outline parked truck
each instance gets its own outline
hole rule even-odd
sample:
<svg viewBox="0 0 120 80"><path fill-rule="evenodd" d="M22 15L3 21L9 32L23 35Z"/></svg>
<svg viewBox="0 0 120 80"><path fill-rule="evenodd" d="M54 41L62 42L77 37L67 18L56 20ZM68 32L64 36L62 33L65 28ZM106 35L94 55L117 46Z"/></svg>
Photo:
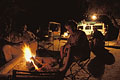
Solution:
<svg viewBox="0 0 120 80"><path fill-rule="evenodd" d="M106 33L106 28L104 23L100 22L86 21L82 21L77 24L77 29L80 30L84 31L86 34L87 35L91 35L93 32L93 28L95 27L100 31L101 31L104 36Z"/></svg>

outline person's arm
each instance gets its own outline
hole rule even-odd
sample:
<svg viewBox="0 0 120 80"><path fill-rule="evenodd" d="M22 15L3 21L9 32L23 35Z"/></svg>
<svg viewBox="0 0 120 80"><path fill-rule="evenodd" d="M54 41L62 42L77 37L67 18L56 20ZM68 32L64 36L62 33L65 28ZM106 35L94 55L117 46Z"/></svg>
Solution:
<svg viewBox="0 0 120 80"><path fill-rule="evenodd" d="M60 50L60 58L63 59L67 49L68 49L72 46L69 44L62 46Z"/></svg>
<svg viewBox="0 0 120 80"><path fill-rule="evenodd" d="M66 59L63 67L60 68L59 71L64 71L66 68L67 67L70 56L70 47L68 50Z"/></svg>
<svg viewBox="0 0 120 80"><path fill-rule="evenodd" d="M70 42L71 37L72 36L70 36L67 41L68 42L64 44L66 45L62 46L63 50L63 54L64 52L65 54L66 48L72 47L70 46L71 40Z"/></svg>

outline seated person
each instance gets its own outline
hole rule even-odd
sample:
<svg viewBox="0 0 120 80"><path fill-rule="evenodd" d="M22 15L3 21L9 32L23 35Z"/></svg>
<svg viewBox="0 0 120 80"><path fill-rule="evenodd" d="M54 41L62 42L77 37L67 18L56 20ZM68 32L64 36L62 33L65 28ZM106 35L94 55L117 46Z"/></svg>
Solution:
<svg viewBox="0 0 120 80"><path fill-rule="evenodd" d="M104 36L100 31L99 32L95 26L93 29L94 32L92 36L92 45L91 49L95 54L96 55L97 55L97 53L103 54L101 53L100 52L104 50L104 46L105 44L104 40Z"/></svg>
<svg viewBox="0 0 120 80"><path fill-rule="evenodd" d="M36 40L36 36L30 31L28 31L27 26L28 25L24 25L24 28L22 34L23 42L27 42L34 41Z"/></svg>
<svg viewBox="0 0 120 80"><path fill-rule="evenodd" d="M23 53L22 50L23 44L25 43L29 45L34 56L35 54L36 56L37 45L37 41L33 38L35 37L31 36L28 32L27 34L27 30L24 30L23 34L22 34L15 32L11 32L10 34L6 39L6 41L13 43L11 44L5 44L3 47L3 51L5 58L6 62L10 61L11 60L17 56Z"/></svg>
<svg viewBox="0 0 120 80"><path fill-rule="evenodd" d="M65 52L67 56L65 61L64 66L61 67L60 65L60 69L58 70L63 71L65 72L64 75L66 72L67 70L70 66L75 58L76 57L80 57L78 58L82 61L83 60L89 59L88 58L90 55L89 42L85 33L86 32L80 31L82 30L77 30L77 23L76 25L75 21L71 20L69 21L65 24L65 28L69 31L70 35L70 36L66 44L62 47L61 48L60 52L61 58L62 61L65 55ZM67 49L67 54L66 52Z"/></svg>

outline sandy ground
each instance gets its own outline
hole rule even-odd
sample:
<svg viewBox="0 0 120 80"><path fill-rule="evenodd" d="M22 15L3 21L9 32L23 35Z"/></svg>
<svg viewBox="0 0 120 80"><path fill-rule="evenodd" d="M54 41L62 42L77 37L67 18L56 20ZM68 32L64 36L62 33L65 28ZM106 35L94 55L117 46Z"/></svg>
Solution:
<svg viewBox="0 0 120 80"><path fill-rule="evenodd" d="M105 65L105 70L102 80L120 80L120 49L108 48L106 49L109 49L112 54L114 55L115 59L115 63L111 65Z"/></svg>
<svg viewBox="0 0 120 80"><path fill-rule="evenodd" d="M110 50L110 54L111 52L113 56L114 56L115 60L114 64L108 65L105 64L104 73L102 77L101 78L101 79L100 78L96 78L92 76L92 77L89 78L89 80L115 80L120 80L120 73L119 75L120 71L120 57L119 59L120 55L120 49L108 48L106 46L106 49ZM92 56L92 58L93 58L93 57Z"/></svg>

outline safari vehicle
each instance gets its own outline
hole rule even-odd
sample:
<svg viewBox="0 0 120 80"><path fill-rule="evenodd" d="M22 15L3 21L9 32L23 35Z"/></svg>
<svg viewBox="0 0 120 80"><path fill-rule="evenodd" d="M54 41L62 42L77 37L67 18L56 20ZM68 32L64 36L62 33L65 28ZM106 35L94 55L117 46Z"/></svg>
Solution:
<svg viewBox="0 0 120 80"><path fill-rule="evenodd" d="M104 36L106 33L105 29L106 30L104 23L97 22L87 21L82 21L77 24L77 29L80 30L84 31L86 34L87 35L91 35L93 32L93 27L95 27L100 31L101 31Z"/></svg>
<svg viewBox="0 0 120 80"><path fill-rule="evenodd" d="M48 31L48 36L56 38L59 38L61 33L61 24L57 22L49 22Z"/></svg>

